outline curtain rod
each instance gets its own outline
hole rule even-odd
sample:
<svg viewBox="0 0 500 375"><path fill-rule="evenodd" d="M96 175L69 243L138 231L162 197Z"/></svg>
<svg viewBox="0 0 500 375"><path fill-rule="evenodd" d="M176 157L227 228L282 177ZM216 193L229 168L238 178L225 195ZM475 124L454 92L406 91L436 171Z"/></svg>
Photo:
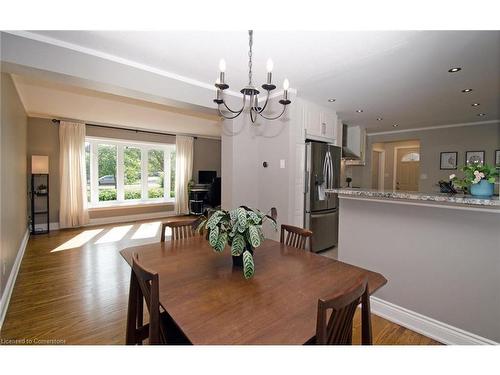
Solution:
<svg viewBox="0 0 500 375"><path fill-rule="evenodd" d="M85 123L85 125L102 128L115 129L129 131L137 133L141 132L142 133L152 134L157 135L161 135L176 136L176 134L169 133L163 132L159 132L144 130L127 128L115 126L103 125L89 123ZM52 123L56 124L60 124L61 120L56 119L52 119ZM194 140L199 138L197 136L193 136Z"/></svg>

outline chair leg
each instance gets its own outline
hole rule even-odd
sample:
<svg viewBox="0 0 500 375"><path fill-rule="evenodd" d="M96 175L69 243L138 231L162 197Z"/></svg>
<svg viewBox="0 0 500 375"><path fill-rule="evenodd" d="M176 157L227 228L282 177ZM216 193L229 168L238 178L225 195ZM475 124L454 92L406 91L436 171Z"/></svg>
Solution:
<svg viewBox="0 0 500 375"><path fill-rule="evenodd" d="M164 223L162 224L161 235L161 242L165 242L165 234L166 224Z"/></svg>
<svg viewBox="0 0 500 375"><path fill-rule="evenodd" d="M368 286L366 286L366 289L362 297L362 345L372 345L372 335L371 318L370 301L370 297L368 293Z"/></svg>
<svg viewBox="0 0 500 375"><path fill-rule="evenodd" d="M132 269L131 276L129 294L128 307L127 316L126 339L126 345L134 345L137 343L136 330L136 323L138 318L137 313L137 303L139 287L137 281L135 274Z"/></svg>

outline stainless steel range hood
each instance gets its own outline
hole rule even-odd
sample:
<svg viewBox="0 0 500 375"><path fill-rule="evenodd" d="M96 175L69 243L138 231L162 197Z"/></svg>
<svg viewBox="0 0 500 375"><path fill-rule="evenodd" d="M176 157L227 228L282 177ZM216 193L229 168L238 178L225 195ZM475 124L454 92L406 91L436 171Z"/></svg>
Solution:
<svg viewBox="0 0 500 375"><path fill-rule="evenodd" d="M342 142L342 159L349 160L360 160L361 156L359 152L360 151L356 152L356 150L359 150L359 144L356 148L355 137L349 136L349 126L343 123ZM359 143L359 138L357 142Z"/></svg>

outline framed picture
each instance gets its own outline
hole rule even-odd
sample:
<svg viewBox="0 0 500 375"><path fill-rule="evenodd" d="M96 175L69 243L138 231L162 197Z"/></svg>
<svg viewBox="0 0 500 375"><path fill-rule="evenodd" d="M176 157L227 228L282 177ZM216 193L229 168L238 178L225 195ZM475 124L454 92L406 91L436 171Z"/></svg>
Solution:
<svg viewBox="0 0 500 375"><path fill-rule="evenodd" d="M500 150L496 150L495 153L495 166L498 168L500 168Z"/></svg>
<svg viewBox="0 0 500 375"><path fill-rule="evenodd" d="M484 165L485 153L484 151L467 151L465 155L465 162L467 165L477 163L481 165Z"/></svg>
<svg viewBox="0 0 500 375"><path fill-rule="evenodd" d="M440 169L443 170L456 170L457 166L458 152L441 152L440 155Z"/></svg>

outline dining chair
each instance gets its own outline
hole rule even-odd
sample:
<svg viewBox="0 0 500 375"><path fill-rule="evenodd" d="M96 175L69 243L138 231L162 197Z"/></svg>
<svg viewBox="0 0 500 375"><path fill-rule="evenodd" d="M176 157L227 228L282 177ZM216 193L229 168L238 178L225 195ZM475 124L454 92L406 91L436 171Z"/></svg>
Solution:
<svg viewBox="0 0 500 375"><path fill-rule="evenodd" d="M362 345L372 345L371 321L367 277L359 278L352 286L344 290L336 292L332 295L325 298L320 298L318 302L316 336L306 344L329 345L352 345L353 318L357 307L361 302L361 321L362 325L361 340Z"/></svg>
<svg viewBox="0 0 500 375"><path fill-rule="evenodd" d="M313 232L309 230L294 226L283 224L282 223L281 228L280 242L288 246L295 247L301 249L305 249L307 240L309 237L309 248L312 248L312 237Z"/></svg>
<svg viewBox="0 0 500 375"><path fill-rule="evenodd" d="M159 278L158 273L147 269L139 262L139 257L137 253L132 253L132 268L127 319L127 323L128 327L126 341L127 345L134 344L142 345L143 341L148 338L150 344L189 344L189 341L170 316L167 311L162 311L159 301ZM149 316L149 323L143 324L143 308L144 300L145 300Z"/></svg>
<svg viewBox="0 0 500 375"><path fill-rule="evenodd" d="M165 231L168 226L171 230L172 234L171 239L175 240L192 237L198 235L198 234L193 226L197 219L190 219L186 220L177 220L169 221L162 223L161 236L161 242L165 242Z"/></svg>

